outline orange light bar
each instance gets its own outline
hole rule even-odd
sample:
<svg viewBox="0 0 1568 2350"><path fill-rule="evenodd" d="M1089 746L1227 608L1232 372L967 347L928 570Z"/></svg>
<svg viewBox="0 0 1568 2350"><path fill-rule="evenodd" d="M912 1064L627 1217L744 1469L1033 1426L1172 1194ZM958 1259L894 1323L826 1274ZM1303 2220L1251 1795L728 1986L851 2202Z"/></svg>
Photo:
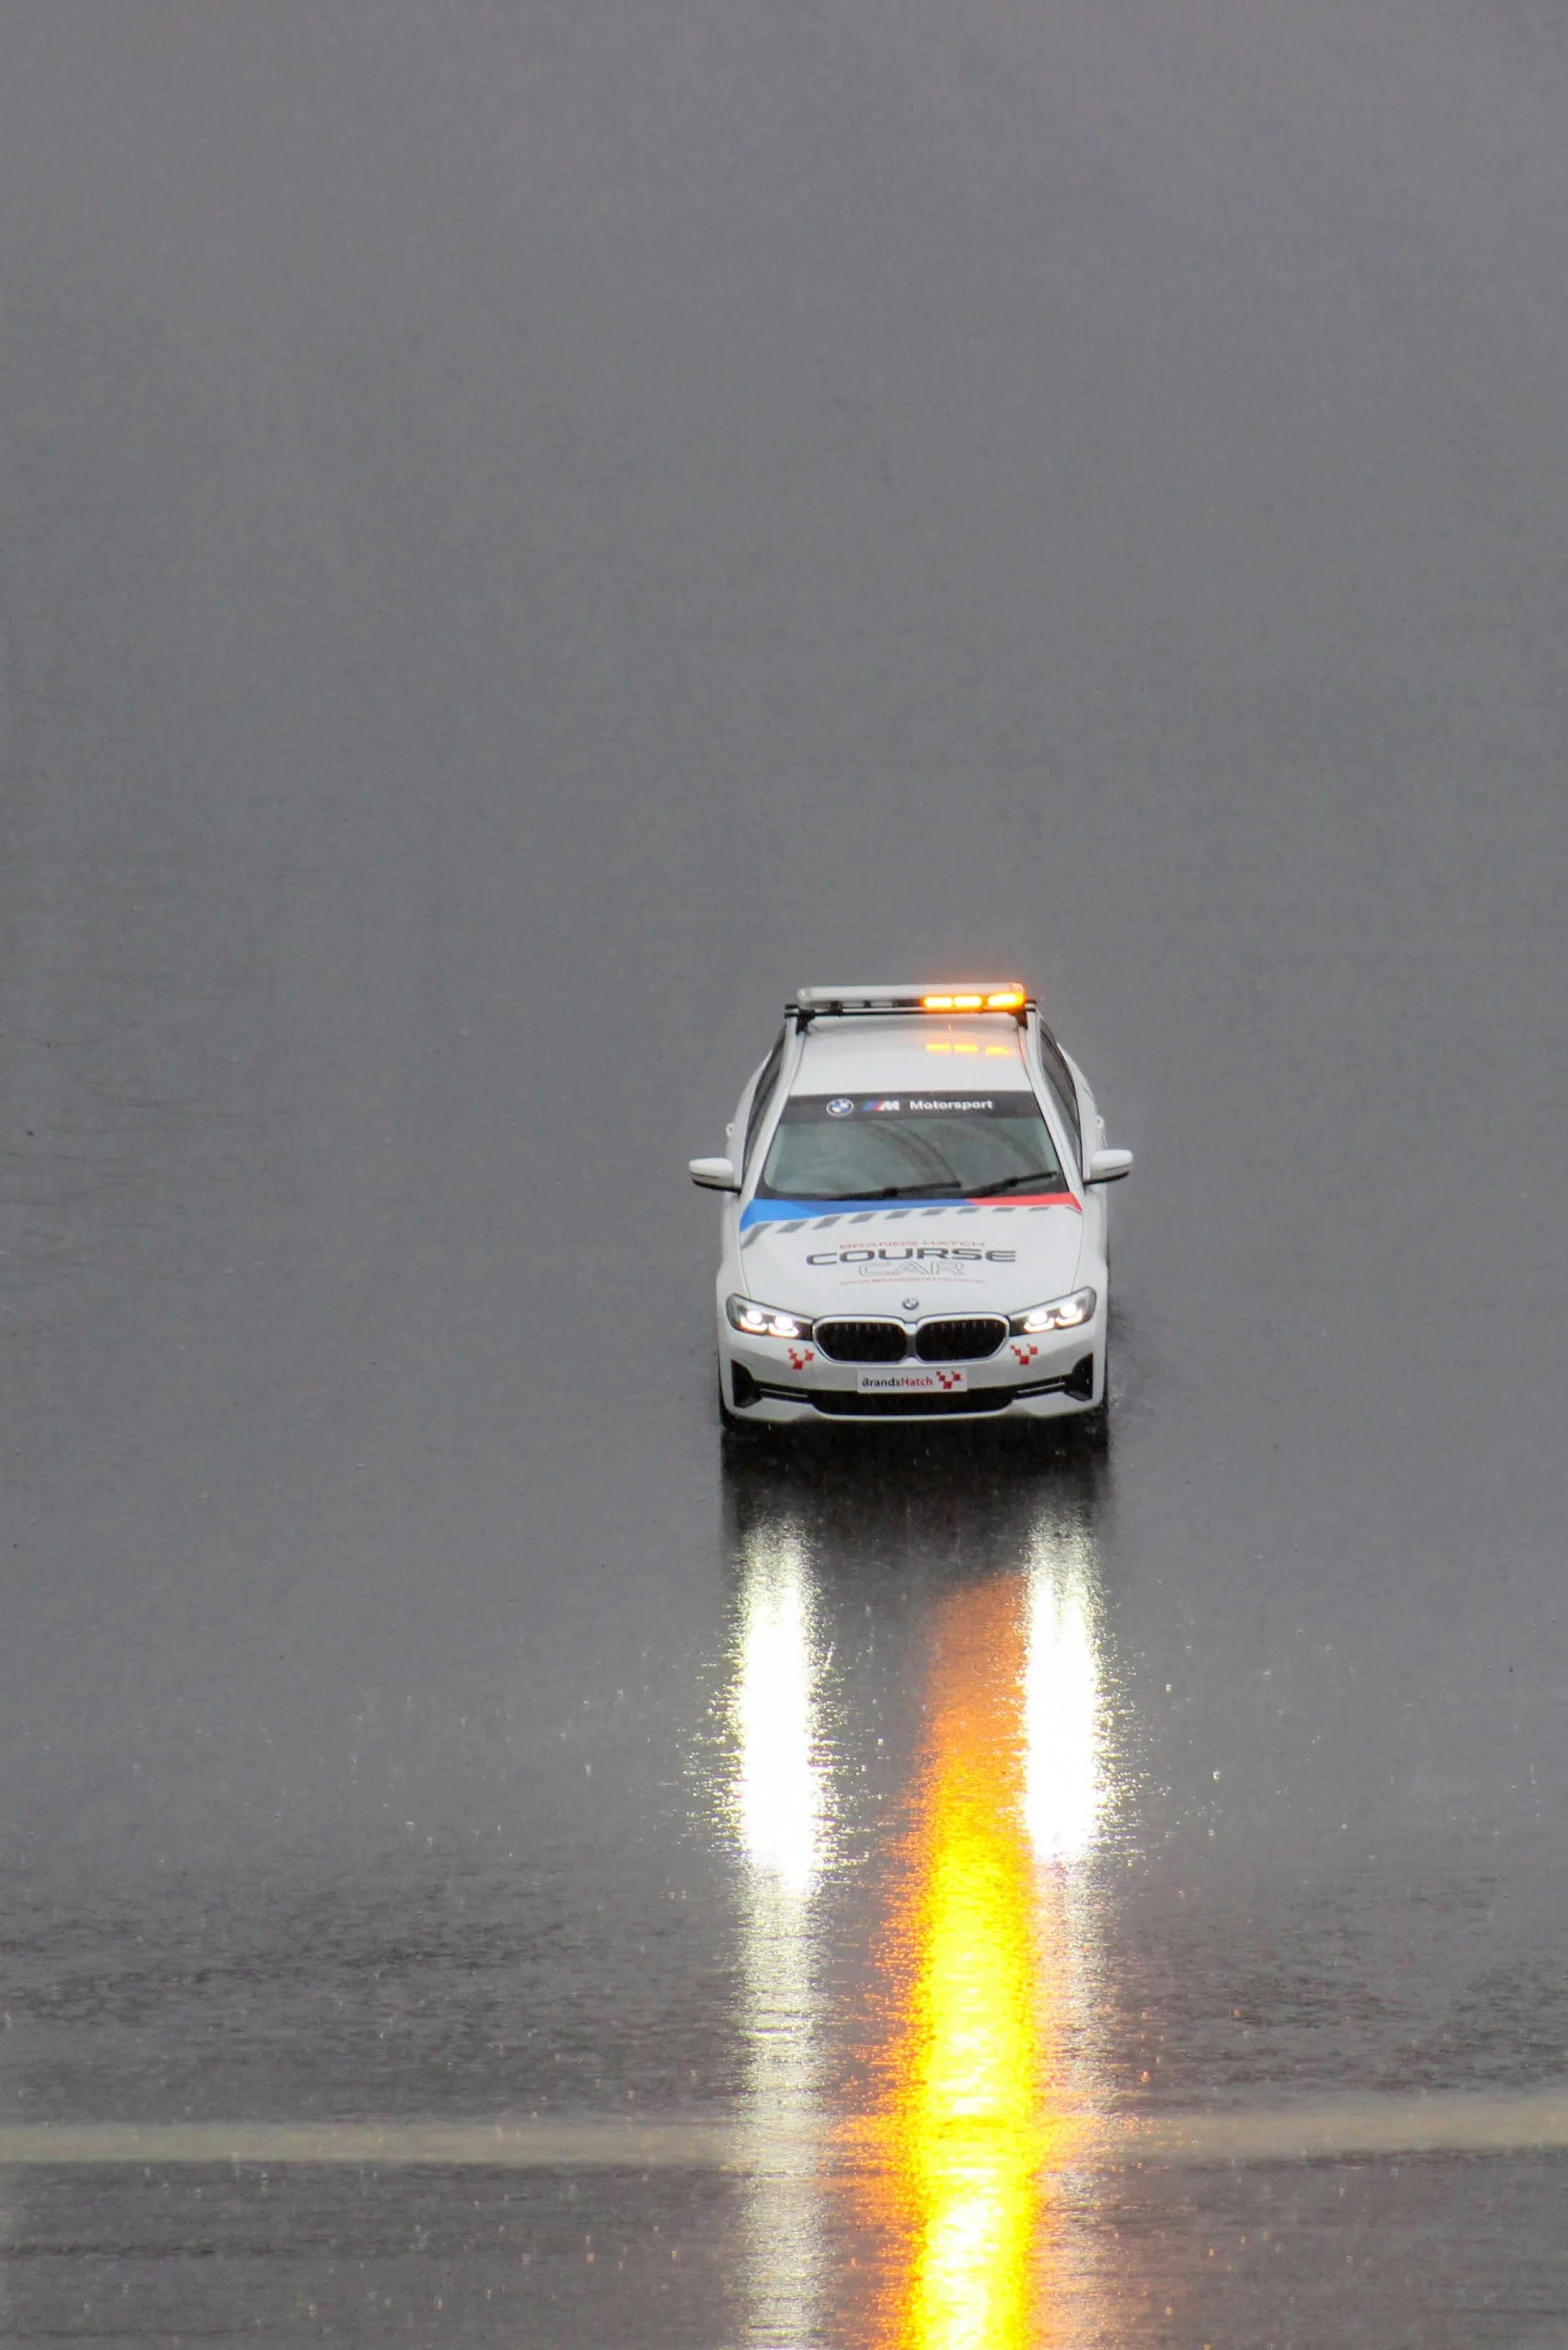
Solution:
<svg viewBox="0 0 1568 2350"><path fill-rule="evenodd" d="M1025 993L1021 986L1010 985L995 989L934 992L922 995L921 1009L934 1012L1011 1011L1022 1010L1026 1000Z"/></svg>

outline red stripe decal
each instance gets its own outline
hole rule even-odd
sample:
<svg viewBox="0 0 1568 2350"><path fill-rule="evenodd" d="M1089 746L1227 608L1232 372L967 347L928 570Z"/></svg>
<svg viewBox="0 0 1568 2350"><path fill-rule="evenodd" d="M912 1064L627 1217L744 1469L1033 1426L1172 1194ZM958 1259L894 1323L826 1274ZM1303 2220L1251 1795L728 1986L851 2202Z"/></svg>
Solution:
<svg viewBox="0 0 1568 2350"><path fill-rule="evenodd" d="M1063 1205L1081 1213L1080 1204L1072 1193L1064 1191L1050 1194L1036 1195L1022 1195L1010 1194L1004 1199L982 1199L969 1203L977 1206L1004 1207L1020 1206L1031 1207Z"/></svg>

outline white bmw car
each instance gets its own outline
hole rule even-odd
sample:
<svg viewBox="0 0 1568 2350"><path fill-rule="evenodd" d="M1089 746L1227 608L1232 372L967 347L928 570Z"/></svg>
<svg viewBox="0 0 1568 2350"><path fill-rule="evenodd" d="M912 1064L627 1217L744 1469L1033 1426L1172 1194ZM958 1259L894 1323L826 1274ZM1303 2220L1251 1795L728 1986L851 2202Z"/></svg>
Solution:
<svg viewBox="0 0 1568 2350"><path fill-rule="evenodd" d="M1109 1148L1091 1092L1020 985L803 987L774 1046L747 1086L730 1129L731 1155L691 1161L692 1180L726 1195L717 1306L720 1403L728 1427L818 1422L1105 1415L1108 1290L1106 1186L1130 1172L1131 1152Z"/></svg>

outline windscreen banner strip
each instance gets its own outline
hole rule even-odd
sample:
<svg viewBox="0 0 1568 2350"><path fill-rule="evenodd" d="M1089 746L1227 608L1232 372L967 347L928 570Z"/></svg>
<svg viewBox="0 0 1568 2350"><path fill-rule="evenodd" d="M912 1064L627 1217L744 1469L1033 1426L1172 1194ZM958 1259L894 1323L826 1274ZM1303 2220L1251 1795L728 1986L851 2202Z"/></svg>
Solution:
<svg viewBox="0 0 1568 2350"><path fill-rule="evenodd" d="M1062 1207L1081 1213L1080 1203L1069 1190L1035 1195L1010 1195L1001 1199L969 1199L952 1196L922 1200L899 1199L896 1203L871 1200L793 1200L774 1198L756 1198L743 1210L740 1221L742 1231L762 1223L790 1223L847 1218L889 1220L913 1214L928 1215L945 1212L969 1215L980 1213L1005 1214L1015 1211Z"/></svg>

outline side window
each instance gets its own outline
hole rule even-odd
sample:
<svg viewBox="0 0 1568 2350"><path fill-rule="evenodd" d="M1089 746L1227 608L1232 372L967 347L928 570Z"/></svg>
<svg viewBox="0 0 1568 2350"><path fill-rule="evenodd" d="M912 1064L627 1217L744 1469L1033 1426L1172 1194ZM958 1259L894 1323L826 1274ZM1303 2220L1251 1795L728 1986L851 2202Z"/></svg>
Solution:
<svg viewBox="0 0 1568 2350"><path fill-rule="evenodd" d="M1049 1087L1071 1135L1080 1167L1083 1163L1081 1123L1075 1084L1069 1067L1049 1029L1042 1020L1038 1029L1040 1055Z"/></svg>
<svg viewBox="0 0 1568 2350"><path fill-rule="evenodd" d="M771 1103L774 1085L781 1063L785 1038L782 1029L759 1074L747 1120L742 1167L743 1171L750 1165L754 1145Z"/></svg>

